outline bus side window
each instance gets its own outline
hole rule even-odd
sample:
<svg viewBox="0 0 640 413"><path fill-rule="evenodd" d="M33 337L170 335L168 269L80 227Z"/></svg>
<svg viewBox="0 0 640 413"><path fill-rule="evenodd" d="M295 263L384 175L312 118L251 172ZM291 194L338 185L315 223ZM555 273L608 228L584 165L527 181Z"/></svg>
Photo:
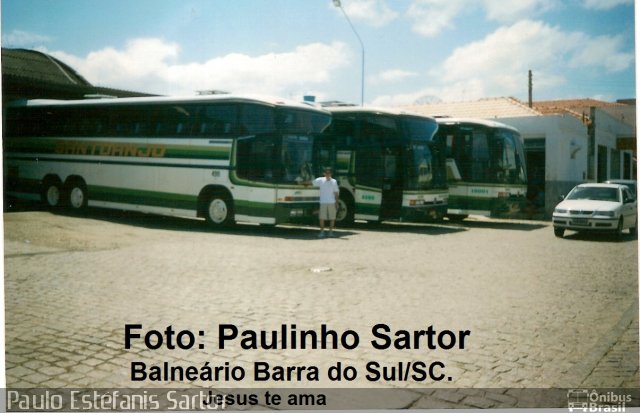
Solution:
<svg viewBox="0 0 640 413"><path fill-rule="evenodd" d="M191 135L194 124L195 123L194 108L185 106L175 106L175 134L181 136L188 137Z"/></svg>
<svg viewBox="0 0 640 413"><path fill-rule="evenodd" d="M153 135L160 137L188 137L191 135L195 119L194 112L194 108L189 106L172 106L168 107L162 107L150 110L150 122L151 126L150 131Z"/></svg>
<svg viewBox="0 0 640 413"><path fill-rule="evenodd" d="M243 134L254 135L274 133L276 129L273 109L265 106L251 105L244 105L242 110L241 133Z"/></svg>
<svg viewBox="0 0 640 413"><path fill-rule="evenodd" d="M207 105L200 108L198 112L198 119L195 132L198 135L202 135L210 137L226 137L235 135L237 120L237 105Z"/></svg>
<svg viewBox="0 0 640 413"><path fill-rule="evenodd" d="M274 162L275 144L273 136L256 137L242 138L237 140L236 157L236 168L238 176L245 179L260 181L272 181L274 178Z"/></svg>

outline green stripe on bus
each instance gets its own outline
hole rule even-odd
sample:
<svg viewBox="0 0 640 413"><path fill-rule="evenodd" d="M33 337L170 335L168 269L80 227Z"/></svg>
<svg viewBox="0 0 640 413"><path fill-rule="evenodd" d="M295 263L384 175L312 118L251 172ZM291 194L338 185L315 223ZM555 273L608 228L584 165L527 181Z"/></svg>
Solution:
<svg viewBox="0 0 640 413"><path fill-rule="evenodd" d="M477 210L497 212L505 212L509 209L508 205L514 204L518 204L523 208L526 204L526 199L523 197L514 199L512 198L482 198L462 196L450 195L448 202L448 208L453 209L458 209Z"/></svg>
<svg viewBox="0 0 640 413"><path fill-rule="evenodd" d="M93 185L88 187L89 197L92 200L121 203L143 205L170 208L192 210L196 210L197 204L197 196L193 195L171 193L120 188Z"/></svg>
<svg viewBox="0 0 640 413"><path fill-rule="evenodd" d="M376 215L376 216L380 214L380 206L381 205L373 204L356 203L355 208L355 213L357 214L372 215Z"/></svg>
<svg viewBox="0 0 640 413"><path fill-rule="evenodd" d="M528 188L526 184L502 183L492 183L478 182L456 181L450 181L448 184L450 188L473 187L498 187L503 188L524 189Z"/></svg>
<svg viewBox="0 0 640 413"><path fill-rule="evenodd" d="M144 142L134 143L98 140L94 141L81 141L40 138L23 138L7 140L5 148L6 152L52 154L62 155L109 156L116 158L137 157L172 158L184 159L188 158L195 159L229 160L231 153L230 146L215 145L207 146L196 146L165 144L160 140L156 143L148 143ZM158 156L144 156L153 147L153 154Z"/></svg>
<svg viewBox="0 0 640 413"><path fill-rule="evenodd" d="M239 200L234 200L235 214L254 216L261 217L273 217L275 208L275 203L264 203L251 201Z"/></svg>

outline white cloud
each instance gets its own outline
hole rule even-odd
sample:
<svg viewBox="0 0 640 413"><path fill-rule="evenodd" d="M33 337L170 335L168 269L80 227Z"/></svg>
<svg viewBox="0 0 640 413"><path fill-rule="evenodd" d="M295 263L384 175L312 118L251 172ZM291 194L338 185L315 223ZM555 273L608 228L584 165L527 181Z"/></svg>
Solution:
<svg viewBox="0 0 640 413"><path fill-rule="evenodd" d="M47 43L51 41L50 37L46 36L19 30L13 30L12 32L4 35L2 35L2 46L5 47L19 48L20 47L35 47L40 46L44 43Z"/></svg>
<svg viewBox="0 0 640 413"><path fill-rule="evenodd" d="M570 61L570 66L575 68L586 66L602 66L609 72L618 72L626 69L633 64L635 58L633 52L626 52L619 51L622 47L624 39L620 36L601 36L594 38L588 38L585 36L584 41L579 48L576 49Z"/></svg>
<svg viewBox="0 0 640 413"><path fill-rule="evenodd" d="M401 81L418 75L417 73L400 69L391 69L377 74L370 77L369 81L374 84L387 83L393 83Z"/></svg>
<svg viewBox="0 0 640 413"><path fill-rule="evenodd" d="M240 93L254 93L278 95L287 97L293 94L302 95L307 90L329 81L335 71L349 63L350 57L346 45L337 41L331 44L315 43L300 46L289 52L252 56L236 53L211 58L202 62L181 63L177 61L180 49L177 44L153 38L130 40L124 49L108 48L93 52L85 57L78 57L59 52L49 52L54 56L69 64L93 84L138 91L170 95L191 94L198 90L216 89Z"/></svg>
<svg viewBox="0 0 640 413"><path fill-rule="evenodd" d="M493 0L413 0L406 13L407 18L413 22L412 27L415 32L426 37L433 37L445 30L455 28L455 19L463 12L467 13L479 9L485 12L487 19L508 23L516 21L545 13L558 5L557 1L551 0L521 0L515 1ZM471 19L477 19L477 14L476 16Z"/></svg>
<svg viewBox="0 0 640 413"><path fill-rule="evenodd" d="M407 17L414 22L412 26L414 32L426 37L432 37L438 34L444 29L453 27L453 20L463 9L470 5L464 0L414 0L411 4L407 12Z"/></svg>
<svg viewBox="0 0 640 413"><path fill-rule="evenodd" d="M369 25L376 27L381 27L386 25L397 18L398 14L389 7L384 0L342 0L341 3L344 10L350 19L362 21Z"/></svg>
<svg viewBox="0 0 640 413"><path fill-rule="evenodd" d="M488 19L504 22L513 22L523 18L530 18L533 16L540 15L556 6L558 2L554 0L519 0L515 1L493 0L483 0L483 5L485 9Z"/></svg>
<svg viewBox="0 0 640 413"><path fill-rule="evenodd" d="M635 0L584 0L583 4L585 8L589 9L600 10L609 10L621 5L633 5Z"/></svg>
<svg viewBox="0 0 640 413"><path fill-rule="evenodd" d="M502 27L483 39L455 49L443 63L429 73L432 85L405 95L384 96L377 99L376 104L385 104L389 102L408 104L425 95L435 96L448 101L470 100L494 96L522 96L527 94L527 73L530 68L534 72L534 90L549 90L565 83L575 69L587 67L612 72L628 69L634 62L633 53L624 51L621 38L608 36L592 37L580 32L568 32L541 22L525 20L509 26Z"/></svg>

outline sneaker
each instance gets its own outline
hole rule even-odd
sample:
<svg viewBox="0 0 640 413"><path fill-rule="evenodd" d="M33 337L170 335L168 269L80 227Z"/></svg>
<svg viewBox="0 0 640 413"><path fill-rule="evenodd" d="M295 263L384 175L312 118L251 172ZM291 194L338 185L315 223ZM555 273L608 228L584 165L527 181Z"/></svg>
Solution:
<svg viewBox="0 0 640 413"><path fill-rule="evenodd" d="M318 233L318 238L324 238L325 236L325 235L324 231L320 231L319 235Z"/></svg>

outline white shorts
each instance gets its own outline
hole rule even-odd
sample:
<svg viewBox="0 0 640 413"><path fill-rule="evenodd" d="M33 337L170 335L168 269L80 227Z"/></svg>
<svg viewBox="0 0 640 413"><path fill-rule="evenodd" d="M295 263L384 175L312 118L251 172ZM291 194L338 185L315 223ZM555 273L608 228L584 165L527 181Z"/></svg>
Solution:
<svg viewBox="0 0 640 413"><path fill-rule="evenodd" d="M332 203L333 204L320 204L319 217L319 219L326 220L330 220L332 221L336 219L336 215L337 211L336 209L336 205Z"/></svg>

